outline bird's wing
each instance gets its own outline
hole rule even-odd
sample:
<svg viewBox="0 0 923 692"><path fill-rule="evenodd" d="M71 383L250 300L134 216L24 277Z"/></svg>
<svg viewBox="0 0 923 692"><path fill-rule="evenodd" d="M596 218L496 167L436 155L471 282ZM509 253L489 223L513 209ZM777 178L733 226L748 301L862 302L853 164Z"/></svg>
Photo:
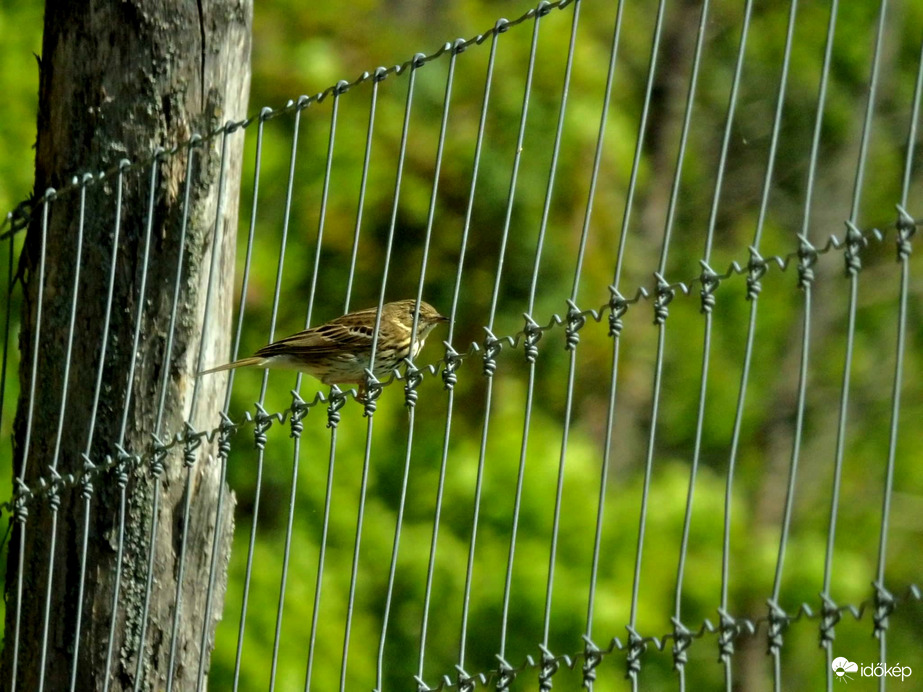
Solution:
<svg viewBox="0 0 923 692"><path fill-rule="evenodd" d="M297 358L302 355L312 357L331 355L346 352L360 352L371 349L373 337L373 327L339 319L289 336L265 346L256 352L256 356L267 357L284 355Z"/></svg>

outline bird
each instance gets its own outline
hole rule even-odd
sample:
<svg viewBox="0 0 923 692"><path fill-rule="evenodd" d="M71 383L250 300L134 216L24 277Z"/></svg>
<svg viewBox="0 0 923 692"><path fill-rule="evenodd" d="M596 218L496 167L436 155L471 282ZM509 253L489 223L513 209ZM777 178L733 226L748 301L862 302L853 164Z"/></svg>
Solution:
<svg viewBox="0 0 923 692"><path fill-rule="evenodd" d="M302 371L320 380L325 385L358 384L360 396L365 393L366 371L370 364L378 307L373 307L351 312L325 323L288 336L260 348L254 355L202 371L199 376L244 367L276 368ZM383 304L382 309L373 373L378 380L388 375L407 357L416 357L430 332L438 325L450 321L427 302L420 300L415 338L411 335L418 302L413 298Z"/></svg>

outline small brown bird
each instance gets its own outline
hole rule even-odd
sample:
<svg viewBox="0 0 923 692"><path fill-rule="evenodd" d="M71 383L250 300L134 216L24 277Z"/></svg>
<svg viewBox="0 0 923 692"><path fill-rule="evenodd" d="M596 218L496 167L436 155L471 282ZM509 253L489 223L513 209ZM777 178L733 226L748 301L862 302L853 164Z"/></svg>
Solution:
<svg viewBox="0 0 923 692"><path fill-rule="evenodd" d="M351 312L326 323L289 336L261 348L254 355L201 372L200 375L249 366L300 370L314 376L326 385L349 383L359 385L362 394L366 377L365 370L369 368L377 311L377 307ZM427 303L421 300L415 338L411 338L416 301L410 299L383 304L373 373L377 379L386 377L409 355L413 344L413 358L420 351L427 336L437 325L448 320Z"/></svg>

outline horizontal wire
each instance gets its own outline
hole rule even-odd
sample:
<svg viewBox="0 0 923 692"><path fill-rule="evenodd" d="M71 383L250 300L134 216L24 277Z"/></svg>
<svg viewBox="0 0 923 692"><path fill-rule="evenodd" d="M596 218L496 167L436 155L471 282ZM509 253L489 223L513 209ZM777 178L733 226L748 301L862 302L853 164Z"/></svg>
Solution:
<svg viewBox="0 0 923 692"><path fill-rule="evenodd" d="M0 504L0 515L13 512L18 505L27 507L37 500L80 486L86 478L93 479L107 471L127 463L137 469L175 447L189 443L214 442L221 433L232 434L252 423L269 424L284 424L293 413L328 404L330 397L322 391L318 391L312 400L304 401L293 391L295 396L292 407L270 414L258 401L255 405L256 415L246 410L236 422L222 412L220 425L209 430L198 431L187 427L165 440L155 440L149 449L140 454L133 454L116 444L116 456L106 455L102 463L94 464L84 455L85 467L80 473L39 477L30 488L21 477L14 480L16 489L9 500ZM554 313L544 326L535 322L527 315L528 327L512 335L497 337L486 328L487 338L499 350L506 348L517 349L537 332L544 334L562 326L566 328L572 316L601 323L607 312L616 310L624 314L632 306L657 296L658 291L669 290L689 296L696 292L698 287L717 279L719 290L727 290L726 279L748 274L755 265L786 271L806 254L816 257L846 248L850 242L831 233L823 247L814 247L799 234L800 249L786 254L762 257L751 247L751 258L745 265L733 260L723 274L715 274L702 260L703 274L685 282L663 283L657 288L638 287L632 296L627 299L610 285L611 300L598 308L579 311L573 301L567 300L570 307L578 312L561 315ZM466 352L457 352L445 341L447 356L420 368L422 377L436 377L451 360L453 369L462 362L481 352L484 347L473 341ZM861 233L857 241L866 246L872 241L883 243L901 227L923 225L923 221L914 219L898 204L899 221L884 230L875 228ZM382 387L407 378L396 368L389 378L381 380ZM358 400L358 391L351 388L340 394ZM659 274L654 274L658 280L663 280Z"/></svg>
<svg viewBox="0 0 923 692"><path fill-rule="evenodd" d="M805 621L810 622L827 616L826 611L813 609L808 603L802 602L792 614L776 610L772 616L766 615L755 618L737 617L732 619L735 630L734 638L757 635L766 625L780 621L789 624ZM563 654L554 656L551 660L559 667L564 665L573 671L582 660L596 667L606 657L616 653L626 652L639 644L612 637L603 649L583 634L582 638L587 644L586 650L570 655ZM467 680L476 682L480 686L487 687L502 674L515 677L526 670L537 670L549 663L544 659L537 660L528 654L519 666L511 668L468 675ZM841 616L849 614L857 621L863 620L867 611L875 611L876 604L873 596L864 600L857 606L852 604L836 606L835 610ZM638 641L643 648L653 645L659 651L664 651L677 636L673 633L668 633L659 637L654 635L640 636ZM725 626L713 624L707 617L696 630L684 635L689 640L703 639L707 635L720 634ZM923 601L923 591L917 584L910 584L902 597L894 597L895 611L898 604ZM438 692L459 687L448 675L444 675L436 687L420 687L427 692ZM418 685L423 681L417 678Z"/></svg>
<svg viewBox="0 0 923 692"><path fill-rule="evenodd" d="M265 106L259 113L237 121L229 120L205 134L191 134L189 138L181 140L155 154L125 164L121 162L101 171L83 174L78 181L76 175L71 182L54 191L57 198L114 176L121 170L144 169L155 162L207 143L220 137L231 134L239 129L244 130L256 123L263 122L291 113L303 110L314 104L322 103L331 95L338 96L355 87L372 80L380 82L390 75L401 75L410 68L418 68L447 54L460 53L473 45L480 45L497 34L502 33L532 18L538 13L544 15L555 9L564 9L576 0L559 0L552 2L543 1L514 20L499 19L491 29L468 39L459 39L453 42L445 42L436 50L431 53L417 53L407 61L387 67L379 67L371 72L365 71L351 81L342 80L311 96L303 95L296 100L291 99L282 106L274 109ZM31 220L33 210L47 201L47 193L21 202L0 221L0 241L28 227Z"/></svg>

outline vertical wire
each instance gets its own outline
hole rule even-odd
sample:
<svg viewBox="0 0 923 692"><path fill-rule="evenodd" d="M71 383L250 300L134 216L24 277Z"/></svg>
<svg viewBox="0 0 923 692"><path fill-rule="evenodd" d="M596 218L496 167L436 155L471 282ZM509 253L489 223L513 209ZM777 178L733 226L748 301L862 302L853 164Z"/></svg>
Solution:
<svg viewBox="0 0 923 692"><path fill-rule="evenodd" d="M259 113L254 169L254 178L248 234L238 308L238 319L231 357L231 362L238 360L240 343L243 329L252 259L257 213L258 209L264 126L273 113L272 108L264 107ZM231 450L230 435L233 427L228 416L235 377L235 369L230 369L227 382L218 445L218 457L220 466L219 495L215 515L215 526L221 522L228 460ZM252 561L261 484L263 455L262 446L266 442L263 437L263 444L257 443L260 448L258 473L255 492L254 517L248 550L248 571L252 566ZM238 689L245 620L247 594L245 590L238 635L238 640L235 658L233 690ZM217 560L213 558L217 547L217 531L209 570L208 591L208 602L214 587L217 570ZM259 441L266 431L258 429L255 433L255 439ZM174 620L174 630L178 627L178 621ZM174 632L173 641L174 646L177 638ZM297 121L301 112L295 112ZM264 421L259 420L257 426L262 425ZM258 406L258 415L263 410Z"/></svg>
<svg viewBox="0 0 923 692"><path fill-rule="evenodd" d="M243 331L247 297L252 261L259 196L264 128L266 120L272 115L272 108L264 107L261 111L258 118L257 139L254 157L254 183L251 198L251 212L248 227L248 234L238 308L238 317L231 357L232 362L239 358L239 349ZM228 381L223 409L226 416L230 408L233 385L237 369L229 369L228 374Z"/></svg>
<svg viewBox="0 0 923 692"><path fill-rule="evenodd" d="M636 142L626 195L626 199L620 231L613 285L617 290L620 282L629 227L642 159L644 143L651 106L652 97L655 84L656 64L662 34L664 5L665 0L659 1L649 59L649 65L644 100L640 117Z"/></svg>
<svg viewBox="0 0 923 692"><path fill-rule="evenodd" d="M309 692L311 684L319 614L329 528L336 454L338 425L329 424L331 432L321 534L309 639L309 648L304 691ZM343 310L344 314L349 312L356 265L370 162L379 84L384 77L384 68L378 68L372 80L370 104L365 147L352 249ZM332 392L328 412L328 423L333 423L332 416L339 410L342 400Z"/></svg>
<svg viewBox="0 0 923 692"><path fill-rule="evenodd" d="M379 84L384 78L385 68L379 66L372 78L370 110L360 183L356 219L354 230L345 298L344 299L344 314L348 313L350 305L359 245L360 234L363 218L366 193L371 155L374 126Z"/></svg>
<svg viewBox="0 0 923 692"><path fill-rule="evenodd" d="M93 489L87 475L93 468L90 458L95 430L97 412L100 399L112 308L119 243L124 169L130 164L125 158L119 162L116 184L115 218L113 231L112 252L108 282L108 288L104 314L97 373L91 409L87 441L84 456L84 476L82 497L84 501L83 532L81 546L81 564L78 591L77 612L69 692L74 692L76 685L83 612L83 601L86 573L86 556L88 547L90 502Z"/></svg>
<svg viewBox="0 0 923 692"><path fill-rule="evenodd" d="M170 366L178 305L180 296L183 265L185 253L185 242L188 223L190 193L191 187L192 167L196 149L195 145L201 138L194 134L190 141L190 146L185 150L188 152L185 175L184 196L180 234L178 245L179 247L172 305L166 339L163 370L155 428L155 434L159 437L162 431L163 417L169 380Z"/></svg>
<svg viewBox="0 0 923 692"><path fill-rule="evenodd" d="M416 342L420 305L422 298L431 241L448 122L457 56L464 47L465 39L459 39L453 44L446 44L450 51L433 176L433 181L429 206L413 317L411 327L411 347L406 360L405 404L408 409L408 423L405 455L388 578L376 666L376 692L382 689L385 644L390 617L404 515L413 445L417 391L419 373L413 361L417 347Z"/></svg>
<svg viewBox="0 0 923 692"><path fill-rule="evenodd" d="M544 197L542 212L534 257L527 312L530 318L534 310L535 295L537 287L542 254L555 183L561 142L573 64L573 59L576 42L576 37L579 19L580 0L573 0L574 9L568 51L565 64L563 83L548 175Z"/></svg>
<svg viewBox="0 0 923 692"><path fill-rule="evenodd" d="M473 502L473 510L463 598L457 669L463 677L467 677L464 668L471 586L473 577L476 542L479 522L481 496L491 409L496 354L499 353L499 346L493 336L493 325L498 301L506 250L510 229L531 93L537 50L540 21L543 12L547 11L547 3L541 3L534 13L533 29L516 145L514 153L505 214L487 328L487 345L484 355L484 373L487 378L485 397L485 406L479 450Z"/></svg>
<svg viewBox="0 0 923 692"><path fill-rule="evenodd" d="M129 368L125 401L119 435L119 446L123 445L127 430L130 406L132 395L132 387L137 360L137 351L140 340L141 325L148 275L148 265L153 225L153 218L158 177L158 165L164 149L158 148L152 161L148 195L147 216L145 226L145 235L138 300L139 305L134 327L132 343L132 355Z"/></svg>
<svg viewBox="0 0 923 692"><path fill-rule="evenodd" d="M603 90L603 99L594 155L589 181L589 185L575 271L571 294L571 300L576 302L578 298L582 269L588 238L601 164L603 157L604 143L617 59L617 53L620 35L623 0L618 0L615 22L610 50L606 80Z"/></svg>
<svg viewBox="0 0 923 692"><path fill-rule="evenodd" d="M367 375L367 384L377 379L375 372L375 362L380 334L382 311L386 291L395 234L403 173L417 70L424 65L422 54L415 54L410 62L408 84L399 150L391 215L385 253L380 290ZM357 582L362 530L366 503L373 431L374 414L379 386L376 381L374 392L368 387L364 399L364 414L367 418L366 439L361 476L354 546L350 571L350 581L342 653L339 687L340 692L345 692L348 656Z"/></svg>
<svg viewBox="0 0 923 692"><path fill-rule="evenodd" d="M585 661L583 684L588 691L592 692L595 680L594 667L589 666L591 654L598 648L592 642L592 636L596 589L597 584L608 474L614 418L615 395L614 366L610 383L604 451L600 472L600 488L598 498L587 602L587 614L585 632ZM585 243L591 218L602 157L621 31L624 1L618 1L614 24L607 75L603 95L599 127L581 240L580 257L572 291L572 300L576 301L579 289L579 274L586 243Z"/></svg>
<svg viewBox="0 0 923 692"><path fill-rule="evenodd" d="M260 112L256 138L256 151L254 155L253 190L250 200L250 221L247 233L247 248L244 258L244 270L240 288L240 299L237 309L237 325L231 355L231 362L237 360L240 350L240 341L244 328L244 315L247 305L247 290L250 284L250 269L253 258L253 247L256 234L256 218L259 205L260 177L263 161L263 132L267 119L272 113L272 108L263 108ZM227 423L227 416L231 406L231 394L234 388L234 369L230 369L224 398L223 421ZM222 488L227 472L227 464L230 451L230 439L224 437L225 446L223 450L219 442L218 458L221 464ZM238 640L238 648L234 663L234 678L233 689L237 689L240 679L240 642L243 638L242 633ZM220 496L215 516L215 527L221 520L223 491ZM216 570L210 568L208 577L209 589L213 588Z"/></svg>
<svg viewBox="0 0 923 692"><path fill-rule="evenodd" d="M690 632L683 624L681 612L685 565L687 556L697 475L701 452L709 371L714 300L713 294L717 287L717 280L709 267L710 258L723 188L731 136L735 119L741 77L744 63L753 2L747 0L744 9L735 67L730 90L720 153L701 264L703 268L702 279L703 347L693 452L690 469L679 555L674 600L674 663L678 674L680 691L686 689L685 667L686 659L685 651L691 644Z"/></svg>
<svg viewBox="0 0 923 692"><path fill-rule="evenodd" d="M821 623L821 641L826 653L826 679L828 692L832 690L833 681L832 660L833 629L840 614L830 596L832 568L845 442L851 369L852 365L858 291L858 275L861 265L858 255L860 244L854 241L860 208L864 175L873 118L886 20L887 0L881 0L868 92L868 96L862 130L850 215L848 223L846 263L850 284L847 325L847 340L844 360L836 439L833 482L824 569L823 588L821 595L824 607Z"/></svg>
<svg viewBox="0 0 923 692"><path fill-rule="evenodd" d="M572 340L576 333L571 331L571 315L569 315L567 346L570 353L570 358L561 447L558 468L549 551L542 638L543 658L550 656L548 652L552 599L563 493L567 447L572 411L574 376L576 364L576 341ZM581 5L579 0L575 0L558 117L552 151L552 156L533 268L533 274L529 300L529 317L533 311L544 237L551 205L569 92ZM582 230L574 281L575 286L579 285L579 277L588 230L588 218ZM529 427L524 427L522 451L520 462L520 481L524 475L526 457L525 453ZM530 382L534 381L535 358L530 360ZM532 403L532 396L527 397L527 425ZM570 310L575 311L574 302L576 297L572 292ZM517 483L517 502L521 494L521 482ZM547 679L543 670L540 679L550 682L550 671ZM514 512L514 521L518 521L518 505ZM511 564L514 540L511 540Z"/></svg>
<svg viewBox="0 0 923 692"><path fill-rule="evenodd" d="M887 618L894 604L885 586L885 577L888 533L900 420L901 388L903 380L903 366L907 326L907 308L910 272L909 259L911 251L910 241L915 231L915 227L904 211L908 202L915 150L918 122L923 84L923 41L921 49L913 98L905 159L898 227L897 257L901 267L895 368L893 381L888 451L882 502L882 510L875 586L877 611L875 617L875 633L879 640L879 660L884 664L887 660ZM883 677L879 683L883 689L885 685Z"/></svg>
<svg viewBox="0 0 923 692"><path fill-rule="evenodd" d="M147 636L147 621L150 608L151 593L154 585L154 562L156 555L156 540L160 517L160 477L163 472L163 459L156 456L151 466L153 474L154 496L152 504L150 538L148 554L147 572L138 648L138 659L135 670L135 692L141 689L144 670L144 649ZM176 322L176 311L178 303L185 237L189 208L190 175L194 148L190 147L186 167L186 182L183 205L183 216L180 234L180 250L178 254L172 306L163 363L163 376L155 430L155 440L159 438L163 421L163 412L169 380L171 354L173 346L173 333ZM179 559L179 571L177 577L177 591L181 592L190 499L189 476L192 467L187 467L183 531ZM213 256L209 275L205 314L202 324L208 324L208 314L216 263ZM227 132L222 139L223 148L219 181L219 217L221 213L221 188L223 187ZM193 388L192 403L189 415L193 415L199 385L198 378ZM178 617L181 604L177 598L174 617ZM213 239L212 252L217 251L217 240ZM168 686L172 681L172 668L168 673ZM202 359L200 351L199 366L201 370ZM219 233L216 223L215 239Z"/></svg>
<svg viewBox="0 0 923 692"><path fill-rule="evenodd" d="M183 207L173 302L164 360L164 374L161 386L161 392L155 429L155 439L159 439L162 431L162 421L166 392L169 382L168 378L172 356L172 345L181 281L187 226L192 173L192 164L196 148L190 143L186 164ZM185 483L183 508L182 512L183 520L177 570L176 585L167 672L167 692L171 692L173 683L176 645L176 639L182 606L182 587L184 579L189 519L191 507L193 465L187 465ZM148 567L150 576L153 571L154 543L154 533L151 537L151 560ZM142 641L146 626L147 618L145 617L142 626ZM198 139L194 134L191 143ZM140 675L135 678L137 686ZM160 492L155 485L155 493ZM146 593L149 598L150 591Z"/></svg>
<svg viewBox="0 0 923 692"><path fill-rule="evenodd" d="M80 185L80 194L77 237L75 253L76 263L72 288L70 315L65 353L64 371L62 379L62 397L55 440L54 451L52 459L52 469L56 470L60 454L68 395L68 385L72 358L77 306L79 292L82 260L82 253L86 203L86 192L88 180L93 177L86 173ZM53 550L50 554L50 569L53 573L54 557ZM78 181L75 176L71 184L77 185ZM52 545L54 541L54 532L52 532ZM47 624L47 610L46 612L46 626Z"/></svg>
<svg viewBox="0 0 923 692"><path fill-rule="evenodd" d="M660 1L658 8L650 52L648 74L629 180L619 237L613 283L609 288L612 295L612 312L610 316L610 334L613 338L613 347L607 411L607 429L605 438L602 465L600 498L604 497L611 450L612 433L614 424L622 325L621 316L626 305L618 293L632 210L639 172L653 93L656 61L662 33L664 1ZM595 587L602 530L602 501L600 501L593 555L591 583L591 594L595 594ZM593 603L591 598L588 608L587 640L591 634ZM584 682L592 684L593 669L587 667L584 672ZM621 18L622 5L620 1L614 39L616 40ZM588 652L592 653L596 646L585 640ZM636 688L637 683L633 680L632 685Z"/></svg>
<svg viewBox="0 0 923 692"><path fill-rule="evenodd" d="M757 322L760 281L765 268L759 255L760 240L768 209L784 106L797 11L797 0L791 0L784 51L771 137L758 217L751 248L751 256L747 281L747 298L750 302L750 308L744 358L735 413L725 488L721 578L721 599L720 603L721 631L719 638L720 659L725 666L725 688L730 692L733 678L732 664L733 640L736 635L736 626L733 618L728 612L728 598L733 481L738 453Z"/></svg>
<svg viewBox="0 0 923 692"><path fill-rule="evenodd" d="M665 0L659 0L649 58L649 64L643 104L638 126L638 130L621 225L613 283L610 289L612 293L613 311L610 317L610 333L613 337L613 353L612 358L609 401L607 409L607 431L603 465L607 466L611 448L611 433L614 417L622 325L620 314L624 313L625 304L618 291L620 282L632 211L644 146L654 87L658 52L662 35ZM632 646L639 646L634 628L637 594L633 591L629 630ZM637 675L631 675L637 655L629 651L627 660L632 689L637 691ZM646 502L646 490L641 501ZM636 559L636 571L640 561ZM642 508L642 523L645 509ZM639 538L638 551L641 544Z"/></svg>
<svg viewBox="0 0 923 692"><path fill-rule="evenodd" d="M41 333L42 299L44 295L44 282L49 210L50 204L55 198L55 192L54 188L49 188L44 195L41 228L41 245L39 269L39 287L36 314L35 342L37 347ZM23 458L19 478L23 482L27 471L31 441L36 383L37 379L36 372L38 365L38 348L36 347L32 354L32 370L29 388L29 404L27 410L27 423L23 448Z"/></svg>
<svg viewBox="0 0 923 692"><path fill-rule="evenodd" d="M176 317L181 281L183 274L183 259L186 247L186 229L189 219L189 193L192 186L192 162L195 157L195 147L191 146L187 149L186 168L186 182L183 194L183 206L182 221L180 225L179 250L176 261L176 277L173 283L173 306L170 311L170 323L167 329L167 341L163 359L163 377L160 383L160 402L157 407L157 421L154 426L155 441L159 439L163 429L163 414L166 403L167 391L170 381L170 363L173 357L173 334L176 327ZM189 524L189 511L192 494L192 466L186 468L186 487L184 491L182 540L180 544L179 563L176 580L176 593L173 610L173 629L170 641L170 652L167 668L167 692L173 689L173 665L176 642L176 631L182 606L183 581L186 559L186 541ZM148 575L149 581L153 578L155 543L152 531ZM147 617L143 618L141 625L141 641L143 642L147 627ZM159 494L160 483L155 481L154 492ZM145 603L150 597L150 587L145 595ZM135 680L135 686L140 684L138 675Z"/></svg>
<svg viewBox="0 0 923 692"><path fill-rule="evenodd" d="M309 692L311 685L320 605L321 591L323 580L328 532L329 528L331 503L333 491L333 484L337 439L337 426L331 426L331 436L325 492L325 496L317 572L315 580L315 586L309 640L309 648L305 681L305 692Z"/></svg>
<svg viewBox="0 0 923 692"><path fill-rule="evenodd" d="M257 405L257 425L255 429L255 442L258 452L257 473L254 495L253 517L250 534L238 635L237 650L235 658L234 690L238 689L250 588L252 573L265 453L266 433L271 423L263 408L269 375L269 369L264 369L260 393ZM302 110L307 107L307 97L301 96L298 101L294 118L281 241L276 273L268 343L273 343L281 290L282 275L289 227L297 153L298 136Z"/></svg>
<svg viewBox="0 0 923 692"><path fill-rule="evenodd" d="M454 408L455 368L458 364L452 358L455 353L452 344L463 270L472 216L492 81L499 35L508 28L506 21L501 20L496 23L492 34L473 160L471 179L461 238L448 327L449 333L444 343L446 347L446 369L442 376L448 393L446 420L444 430L429 556L424 594L417 676L418 686L423 687L424 660L437 546L443 500L452 419Z"/></svg>
<svg viewBox="0 0 923 692"><path fill-rule="evenodd" d="M237 131L237 125L227 121L222 136L218 181L218 194L215 213L215 221L212 236L212 252L209 270L202 324L207 325L211 323L210 316L213 304L215 278L218 274L219 256L223 256L222 247L225 237L222 231L227 225L225 214L228 140ZM210 657L207 651L209 624L211 617L212 603L220 540L222 535L222 525L220 519L223 509L226 468L226 463L221 463L217 488L217 503L215 530L212 539L209 573L205 599L205 609L199 651L200 655L198 668L197 689L201 689L204 677L204 666L206 659ZM199 390L200 378L196 378L196 382L189 411L190 420L187 424L187 435L193 432L192 425L196 411L197 394ZM198 363L197 371L201 372L204 366L205 352L205 330L203 329L199 342ZM194 447L186 450L184 463L190 467L194 462ZM208 454L208 467L214 462L214 456Z"/></svg>
<svg viewBox="0 0 923 692"><path fill-rule="evenodd" d="M536 10L527 71L516 146L508 191L508 201L505 214L498 259L498 267L495 278L488 321L488 330L492 332L499 296L500 285L513 211L513 204L520 165L533 78L537 46L539 22L542 14ZM538 6L547 12L547 3L543 1Z"/></svg>
<svg viewBox="0 0 923 692"><path fill-rule="evenodd" d="M24 489L31 440L38 364L38 356L41 332L42 305L44 294L44 284L49 208L55 196L54 188L49 188L44 195L41 228L41 241L35 323L31 375L30 379L26 429L23 448L23 459L19 475L15 480L20 489ZM13 654L10 689L15 692L17 684L19 641L21 618L26 529L25 525L28 514L25 496L17 504L14 517L20 529L13 642Z"/></svg>
<svg viewBox="0 0 923 692"><path fill-rule="evenodd" d="M292 422L293 453L291 485L279 591L272 658L269 690L275 690L284 603L290 557L295 508L297 495L297 481L299 470L302 425L300 419L301 414L297 406L300 401L299 392L303 376L301 372L298 372L293 392ZM309 293L309 297L304 329L308 329L311 325L321 254L336 133L339 104L339 97L345 87L345 82L340 82L334 92L328 138L328 143L316 240L314 261Z"/></svg>
<svg viewBox="0 0 923 692"><path fill-rule="evenodd" d="M163 378L160 384L160 399L157 409L157 418L154 427L154 440L159 441L163 424L163 416L170 377L170 363L173 351L173 333L176 326L176 315L183 269L183 261L186 239L186 229L189 216L189 194L191 186L192 161L195 149L190 145L186 162L186 183L183 198L183 210L176 266L176 277L173 283L173 300L163 360ZM160 477L163 472L163 458L156 456L151 468L153 473L154 497L152 505L150 543L148 554L147 575L141 619L141 629L138 648L138 662L135 671L135 692L140 691L143 670L145 641L147 637L147 621L154 582L154 561L157 550L156 541L160 510ZM186 544L186 531L189 514L189 476L193 472L190 465L187 469L183 531L180 549L179 570L177 577L177 592L181 592ZM206 314L201 323L208 324L208 311L207 304L211 299L212 272L215 268L213 259L209 278L208 295L206 299ZM190 419L193 414L199 381L197 377L193 390L193 405L189 410ZM174 607L174 616L178 617L181 605L178 597ZM224 176L224 159L222 158L221 178ZM198 370L202 369L200 356ZM167 674L172 678L172 670ZM222 141L228 139L226 134ZM213 243L212 252L216 249Z"/></svg>
<svg viewBox="0 0 923 692"><path fill-rule="evenodd" d="M838 0L831 0L822 71L819 86L807 181L801 233L804 254L800 271L799 283L804 293L802 339L797 396L795 428L777 560L770 606L770 624L769 628L770 650L773 660L774 690L778 692L782 690L781 667L781 639L774 639L775 617L785 617L778 603L780 597L786 548L790 530L804 422L807 386L809 374L810 334L812 307L812 287L813 273L811 265L816 257L809 243L810 223L817 166L819 155L827 88L832 57L838 9Z"/></svg>
<svg viewBox="0 0 923 692"><path fill-rule="evenodd" d="M120 490L119 525L115 575L107 650L104 686L104 692L108 692L111 678L111 669L116 625L118 620L118 605L121 587L122 560L124 553L124 540L129 472L128 465L131 459L124 451L124 444L132 395L144 307L149 264L155 196L158 177L158 166L164 150L158 147L152 160L148 198L144 246L141 262L141 273L138 297L138 306L134 330L128 376L126 380L126 391L118 444L119 463L117 467L117 480Z"/></svg>
<svg viewBox="0 0 923 692"><path fill-rule="evenodd" d="M585 641L588 654L592 655L596 648L590 639L594 604L595 587L598 569L602 530L602 508L608 474L615 411L621 329L621 312L616 313L616 304L631 213L637 182L654 85L655 66L663 24L663 1L659 5L651 49L648 76L628 186L625 206L621 224L613 283L610 289L613 295L613 311L610 317L610 333L613 337L613 347L607 411L607 424L602 463L599 501L591 571L590 595L588 602L587 630ZM619 1L613 40L613 53L617 43L622 14L623 2ZM593 683L594 674L588 658L584 673L584 683L590 689Z"/></svg>
<svg viewBox="0 0 923 692"><path fill-rule="evenodd" d="M663 235L657 277L658 284L655 305L655 324L658 328L658 338L655 362L651 409L651 420L645 461L631 599L629 632L631 639L627 664L633 691L637 689L640 670L641 641L636 629L641 577L641 569L646 529L647 512L654 455L659 405L662 386L663 359L665 348L667 310L672 294L663 277L665 269L682 178L682 174L701 61L708 10L708 3L704 2L700 11L700 21L697 32L694 54L687 90L686 103ZM663 23L665 3L660 1L656 23L654 46L658 46ZM653 48L649 68L649 89L653 82L656 68L656 48ZM637 156L641 146L639 141Z"/></svg>
<svg viewBox="0 0 923 692"><path fill-rule="evenodd" d="M73 345L80 281L86 202L86 188L93 175L85 174L81 182L74 273L67 341L65 349L64 371L62 376L61 399L51 467L52 484L59 478L57 470L68 397L68 386L73 349ZM53 584L55 573L55 556L57 540L58 511L60 501L59 490L52 485L52 493L48 503L51 514L48 566L43 624L38 687L40 692L44 689L47 649ZM78 185L78 179L74 176L71 184Z"/></svg>

